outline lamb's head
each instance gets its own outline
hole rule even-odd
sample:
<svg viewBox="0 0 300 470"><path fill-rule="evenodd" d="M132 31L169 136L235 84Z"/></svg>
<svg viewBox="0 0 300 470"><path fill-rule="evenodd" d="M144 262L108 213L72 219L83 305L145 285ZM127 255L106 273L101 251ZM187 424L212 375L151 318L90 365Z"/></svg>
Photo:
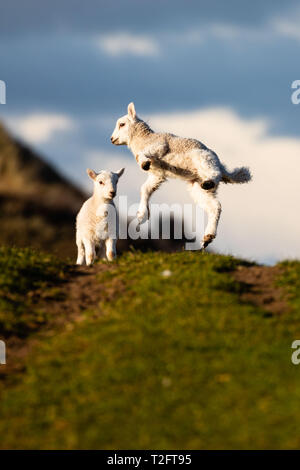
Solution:
<svg viewBox="0 0 300 470"><path fill-rule="evenodd" d="M129 145L130 141L130 136L131 136L134 125L138 120L135 109L134 103L130 103L128 106L128 114L123 116L117 120L115 128L111 137L111 142L115 145Z"/></svg>
<svg viewBox="0 0 300 470"><path fill-rule="evenodd" d="M111 200L115 197L117 190L117 184L119 179L123 174L125 169L123 168L116 172L111 172L103 170L98 173L91 169L87 169L87 173L89 177L93 180L94 184L94 193L101 197L104 200Z"/></svg>

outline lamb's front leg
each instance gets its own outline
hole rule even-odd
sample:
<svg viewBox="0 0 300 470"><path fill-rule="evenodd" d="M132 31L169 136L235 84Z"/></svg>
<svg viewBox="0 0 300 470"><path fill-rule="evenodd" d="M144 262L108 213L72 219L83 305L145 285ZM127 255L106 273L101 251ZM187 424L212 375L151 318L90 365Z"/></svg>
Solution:
<svg viewBox="0 0 300 470"><path fill-rule="evenodd" d="M147 220L149 216L149 205L148 205L150 197L159 187L165 180L164 176L158 175L151 173L141 188L141 198L137 214L137 218L140 224Z"/></svg>
<svg viewBox="0 0 300 470"><path fill-rule="evenodd" d="M94 261L96 256L95 247L94 243L90 240L88 239L83 240L85 251L86 264L87 266L91 266L92 265Z"/></svg>
<svg viewBox="0 0 300 470"><path fill-rule="evenodd" d="M144 148L142 152L139 153L136 157L138 163L144 171L148 171L150 169L151 165L151 159L156 158L161 158L168 152L169 148L167 142L162 142L160 143L156 143L151 145Z"/></svg>
<svg viewBox="0 0 300 470"><path fill-rule="evenodd" d="M108 261L113 261L116 256L117 256L116 249L116 240L114 239L109 238L105 240L106 256Z"/></svg>
<svg viewBox="0 0 300 470"><path fill-rule="evenodd" d="M77 239L77 244L78 254L76 264L79 265L84 265L85 261L85 256L84 245L81 239Z"/></svg>

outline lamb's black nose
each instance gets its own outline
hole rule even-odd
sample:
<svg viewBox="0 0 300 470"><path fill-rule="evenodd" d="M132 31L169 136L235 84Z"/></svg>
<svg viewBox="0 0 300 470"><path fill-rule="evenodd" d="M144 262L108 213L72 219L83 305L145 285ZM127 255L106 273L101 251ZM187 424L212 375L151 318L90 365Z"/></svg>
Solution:
<svg viewBox="0 0 300 470"><path fill-rule="evenodd" d="M111 191L110 194L110 195L112 198L115 197L116 193L115 191Z"/></svg>
<svg viewBox="0 0 300 470"><path fill-rule="evenodd" d="M113 143L113 137L110 137L111 142Z"/></svg>
<svg viewBox="0 0 300 470"><path fill-rule="evenodd" d="M144 171L148 171L150 168L151 162L149 161L147 161L143 163L142 164L141 166Z"/></svg>

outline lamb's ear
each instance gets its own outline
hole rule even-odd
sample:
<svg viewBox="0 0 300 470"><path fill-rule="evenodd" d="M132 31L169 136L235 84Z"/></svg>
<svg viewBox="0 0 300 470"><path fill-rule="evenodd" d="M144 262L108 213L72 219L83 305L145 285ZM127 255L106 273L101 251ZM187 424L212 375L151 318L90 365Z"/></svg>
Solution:
<svg viewBox="0 0 300 470"><path fill-rule="evenodd" d="M133 122L136 118L136 114L135 107L133 102L131 102L128 106L128 115L129 117Z"/></svg>
<svg viewBox="0 0 300 470"><path fill-rule="evenodd" d="M117 177L120 178L123 174L125 170L125 168L121 168L120 170L115 173L119 176Z"/></svg>
<svg viewBox="0 0 300 470"><path fill-rule="evenodd" d="M97 175L95 171L88 168L87 170L86 170L89 177L93 180L95 180Z"/></svg>

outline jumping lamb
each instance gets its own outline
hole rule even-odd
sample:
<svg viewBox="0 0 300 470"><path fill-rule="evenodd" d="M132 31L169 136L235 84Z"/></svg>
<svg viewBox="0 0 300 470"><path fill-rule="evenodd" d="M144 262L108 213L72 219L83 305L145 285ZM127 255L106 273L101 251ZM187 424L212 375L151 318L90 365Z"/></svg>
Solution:
<svg viewBox="0 0 300 470"><path fill-rule="evenodd" d="M78 250L77 265L92 265L96 257L96 248L101 248L105 245L106 256L108 261L112 261L116 256L116 243L118 236L118 215L113 200L116 194L118 181L120 177L124 172L124 167L115 173L103 170L98 173L88 168L87 173L94 183L94 188L93 195L84 203L79 212L76 219L76 242Z"/></svg>
<svg viewBox="0 0 300 470"><path fill-rule="evenodd" d="M115 145L127 145L135 157L137 162L142 169L149 172L149 176L141 188L141 199L137 215L139 223L144 222L149 216L149 198L168 177L182 178L188 182L188 187L195 202L208 213L208 221L203 238L201 248L207 247L216 236L218 224L221 212L221 205L217 198L217 189L220 182L229 183L247 183L252 179L248 167L241 167L229 172L220 161L217 155L198 140L189 138L182 138L169 133L156 133L142 120L137 116L134 104L130 103L128 107L128 114L118 119L110 141Z"/></svg>

